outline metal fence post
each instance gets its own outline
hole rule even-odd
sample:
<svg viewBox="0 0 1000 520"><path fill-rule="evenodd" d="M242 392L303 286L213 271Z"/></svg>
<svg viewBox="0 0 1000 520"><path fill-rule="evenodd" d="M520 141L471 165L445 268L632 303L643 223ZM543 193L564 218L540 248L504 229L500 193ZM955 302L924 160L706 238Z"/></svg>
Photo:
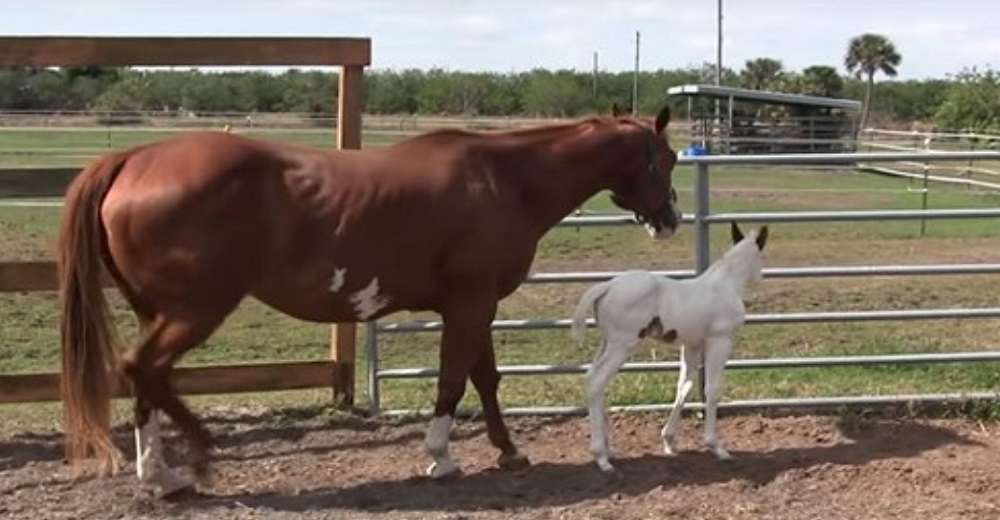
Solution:
<svg viewBox="0 0 1000 520"><path fill-rule="evenodd" d="M378 326L377 321L370 321L366 323L366 360L367 372L368 392L371 410L373 414L378 414L380 410L380 398L378 372L379 368L378 349Z"/></svg>
<svg viewBox="0 0 1000 520"><path fill-rule="evenodd" d="M710 264L710 226L706 219L710 212L709 205L709 165L700 161L695 164L695 200L694 215L696 250L695 255L696 264L695 269L699 275L705 272ZM698 363L698 382L696 386L698 400L703 403L707 400L704 387L705 380L704 359Z"/></svg>
<svg viewBox="0 0 1000 520"><path fill-rule="evenodd" d="M699 160L696 164L695 175L695 200L694 215L696 250L696 270L699 275L710 266L710 254L709 223L705 220L709 213L709 165Z"/></svg>

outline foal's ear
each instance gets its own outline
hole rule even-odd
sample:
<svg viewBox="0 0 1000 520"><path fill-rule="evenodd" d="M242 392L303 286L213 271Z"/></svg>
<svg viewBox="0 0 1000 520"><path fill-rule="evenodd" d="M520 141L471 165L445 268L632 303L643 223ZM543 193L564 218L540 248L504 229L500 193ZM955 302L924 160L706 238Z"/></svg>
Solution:
<svg viewBox="0 0 1000 520"><path fill-rule="evenodd" d="M731 221L731 232L732 240L734 245L738 243L743 240L744 236L738 225L735 221Z"/></svg>
<svg viewBox="0 0 1000 520"><path fill-rule="evenodd" d="M664 106L657 115L655 120L654 127L656 135L663 135L663 133L670 121L671 115L669 105L664 105Z"/></svg>
<svg viewBox="0 0 1000 520"><path fill-rule="evenodd" d="M765 247L768 236L768 226L766 225L759 229L759 231L755 241L758 247L758 249L762 251Z"/></svg>
<svg viewBox="0 0 1000 520"><path fill-rule="evenodd" d="M616 117L616 118L620 116L624 113L623 109L616 103L618 102L613 102L611 106L611 111L612 117Z"/></svg>

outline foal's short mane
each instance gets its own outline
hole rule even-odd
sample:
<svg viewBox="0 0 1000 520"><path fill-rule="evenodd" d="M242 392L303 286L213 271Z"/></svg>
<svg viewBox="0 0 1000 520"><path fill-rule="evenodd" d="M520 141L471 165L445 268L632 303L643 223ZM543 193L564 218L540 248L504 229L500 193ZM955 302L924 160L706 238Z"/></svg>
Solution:
<svg viewBox="0 0 1000 520"><path fill-rule="evenodd" d="M755 240L760 232L759 230L749 231L744 239L740 242L731 246L719 259L711 264L706 272L706 274L730 267L736 256L747 254L745 251L749 251L757 253L759 250Z"/></svg>

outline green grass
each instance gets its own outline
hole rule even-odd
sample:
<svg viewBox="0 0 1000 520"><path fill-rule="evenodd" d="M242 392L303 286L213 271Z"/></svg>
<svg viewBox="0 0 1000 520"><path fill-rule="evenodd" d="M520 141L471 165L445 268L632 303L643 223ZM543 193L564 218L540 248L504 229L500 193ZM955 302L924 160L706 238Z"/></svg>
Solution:
<svg viewBox="0 0 1000 520"><path fill-rule="evenodd" d="M162 139L186 130L144 130L111 128L82 130L66 129L38 130L30 129L0 129L0 168L55 167L80 167L99 154L109 150L122 149ZM336 129L294 130L240 129L241 134L273 140L319 146L334 146L336 142ZM366 146L380 146L396 140L392 133L374 132L364 132L362 139Z"/></svg>
<svg viewBox="0 0 1000 520"><path fill-rule="evenodd" d="M929 221L922 237L918 221L827 223L794 223L773 225L768 254L769 267L996 262L1000 254L1000 228L995 219ZM974 319L833 324L753 325L741 329L735 358L996 350L1000 344L1000 320ZM713 167L711 210L728 212L839 209L915 209L921 206L921 194L908 190L908 181L838 169ZM1000 276L957 276L767 280L749 292L748 307L754 313L809 311L1000 306ZM891 366L813 369L729 371L726 399L773 397L977 391L1000 389L1000 370L993 364L956 364L935 366ZM677 237L665 242L651 241L638 226L619 228L558 228L541 240L534 272L645 269L687 269L693 266L693 230L685 227ZM321 359L328 355L329 326L299 322L248 300L203 347L193 350L183 361L184 365L219 363ZM0 373L56 370L58 329L54 294L0 294ZM49 258L59 213L57 208L0 208L0 260ZM589 362L597 337L591 331L585 349L571 343L566 330L537 332L497 332L494 336L500 364ZM500 388L505 406L583 404L583 375L539 377L508 376ZM501 304L500 318L565 318L587 284L526 285ZM380 336L380 360L383 367L436 366L438 332ZM610 387L609 401L616 404L662 402L672 398L676 374L619 374ZM325 390L191 398L201 407L237 406L241 403L262 403L267 406L312 404L329 400ZM428 408L433 405L434 379L383 381L383 407ZM929 197L930 208L997 207L999 195L934 185ZM55 404L0 407L0 417L11 417L11 424L54 422ZM676 360L678 347L649 341L641 346L634 360ZM692 171L681 166L675 179L685 211L692 210ZM113 298L116 319L126 339L135 333L133 319L118 297ZM720 226L711 233L713 257L728 248L726 230ZM359 349L358 376L360 404L366 400L363 349ZM613 211L605 193L586 204L589 211ZM281 133L281 138L294 139L328 139L322 134ZM76 138L68 133L58 142L47 140L33 145L54 147ZM437 316L399 312L391 321ZM476 395L470 389L462 405L476 406ZM152 139L158 134L136 132L127 139ZM27 141L6 141L0 133L0 150Z"/></svg>

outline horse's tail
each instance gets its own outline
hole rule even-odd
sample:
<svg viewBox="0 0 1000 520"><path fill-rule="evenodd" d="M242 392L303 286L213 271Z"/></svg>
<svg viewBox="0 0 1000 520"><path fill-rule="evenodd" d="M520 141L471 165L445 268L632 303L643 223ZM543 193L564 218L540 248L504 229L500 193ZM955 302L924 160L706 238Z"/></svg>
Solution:
<svg viewBox="0 0 1000 520"><path fill-rule="evenodd" d="M59 234L57 266L59 290L61 349L61 370L60 389L63 406L66 456L70 463L75 464L92 453L100 461L102 469L116 470L118 455L110 436L111 387L113 383L114 332L109 322L109 312L101 284L104 260L107 256L106 236L100 216L100 207L105 195L125 163L126 154L108 154L85 168L68 187Z"/></svg>
<svg viewBox="0 0 1000 520"><path fill-rule="evenodd" d="M601 282L589 288L581 297L577 305L572 318L571 329L571 335L575 341L579 346L583 346L585 337L586 327L585 321L589 311L594 307L596 301L600 298L605 295L610 287L610 282Z"/></svg>

